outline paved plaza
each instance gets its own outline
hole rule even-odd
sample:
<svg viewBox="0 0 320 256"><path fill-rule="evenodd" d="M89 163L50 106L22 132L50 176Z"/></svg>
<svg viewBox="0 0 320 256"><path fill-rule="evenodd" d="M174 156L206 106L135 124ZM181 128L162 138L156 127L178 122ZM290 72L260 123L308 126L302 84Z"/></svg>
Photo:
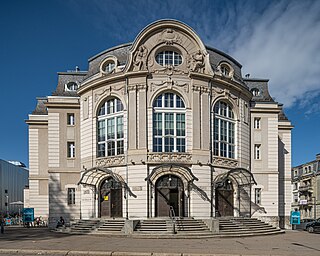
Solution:
<svg viewBox="0 0 320 256"><path fill-rule="evenodd" d="M288 231L284 234L265 236L230 238L177 239L149 239L107 236L81 235L74 235L51 232L46 228L36 228L6 227L4 234L0 234L0 255L88 255L107 255L111 256L130 255L136 256L145 255L163 256L168 255L192 256L223 255L297 255L301 256L316 255L320 255L320 234L311 234L304 231Z"/></svg>

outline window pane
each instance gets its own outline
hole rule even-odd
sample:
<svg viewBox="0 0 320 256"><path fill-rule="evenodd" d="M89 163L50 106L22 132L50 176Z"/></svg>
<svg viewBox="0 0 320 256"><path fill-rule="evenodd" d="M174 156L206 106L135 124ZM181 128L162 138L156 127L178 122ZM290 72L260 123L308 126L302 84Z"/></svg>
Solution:
<svg viewBox="0 0 320 256"><path fill-rule="evenodd" d="M107 139L110 140L108 139L113 139L115 138L114 129L114 118L110 119L108 119L107 122Z"/></svg>
<svg viewBox="0 0 320 256"><path fill-rule="evenodd" d="M180 152L185 152L185 139L183 138L180 139L179 137L177 140L177 151Z"/></svg>
<svg viewBox="0 0 320 256"><path fill-rule="evenodd" d="M174 135L174 114L172 113L165 113L165 135Z"/></svg>
<svg viewBox="0 0 320 256"><path fill-rule="evenodd" d="M154 133L155 136L161 136L162 134L162 113L154 113L154 119L153 123Z"/></svg>
<svg viewBox="0 0 320 256"><path fill-rule="evenodd" d="M119 112L123 110L123 106L122 102L118 99L116 99L117 105L116 112Z"/></svg>
<svg viewBox="0 0 320 256"><path fill-rule="evenodd" d="M124 137L123 128L123 117L121 116L122 117L117 117L117 139L123 138Z"/></svg>
<svg viewBox="0 0 320 256"><path fill-rule="evenodd" d="M104 157L105 155L105 143L102 143L98 144L98 157Z"/></svg>
<svg viewBox="0 0 320 256"><path fill-rule="evenodd" d="M165 137L165 152L174 152L174 139L171 137Z"/></svg>
<svg viewBox="0 0 320 256"><path fill-rule="evenodd" d="M122 139L121 141L117 141L117 155L124 154L124 142Z"/></svg>
<svg viewBox="0 0 320 256"><path fill-rule="evenodd" d="M105 141L105 120L101 121L98 121L98 142Z"/></svg>
<svg viewBox="0 0 320 256"><path fill-rule="evenodd" d="M153 141L153 151L156 152L162 152L162 138L154 138Z"/></svg>
<svg viewBox="0 0 320 256"><path fill-rule="evenodd" d="M115 142L113 141L108 141L107 144L107 154L108 156L112 156L115 155Z"/></svg>

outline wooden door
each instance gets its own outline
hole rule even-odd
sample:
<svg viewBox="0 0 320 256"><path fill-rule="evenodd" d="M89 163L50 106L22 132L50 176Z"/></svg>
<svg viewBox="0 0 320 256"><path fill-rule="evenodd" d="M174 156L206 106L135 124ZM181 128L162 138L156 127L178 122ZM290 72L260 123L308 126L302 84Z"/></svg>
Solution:
<svg viewBox="0 0 320 256"><path fill-rule="evenodd" d="M157 182L156 185L156 217L170 217L170 205L174 211L176 216L184 217L184 209L183 184L180 178L172 175L162 176Z"/></svg>
<svg viewBox="0 0 320 256"><path fill-rule="evenodd" d="M234 200L233 193L234 193L231 182L227 181L225 185L222 187L216 189L215 194L216 192L215 199L216 213L216 217L225 216L233 216L234 214L233 210L234 208Z"/></svg>
<svg viewBox="0 0 320 256"><path fill-rule="evenodd" d="M111 192L111 217L123 217L122 214L122 190L120 189L112 189Z"/></svg>

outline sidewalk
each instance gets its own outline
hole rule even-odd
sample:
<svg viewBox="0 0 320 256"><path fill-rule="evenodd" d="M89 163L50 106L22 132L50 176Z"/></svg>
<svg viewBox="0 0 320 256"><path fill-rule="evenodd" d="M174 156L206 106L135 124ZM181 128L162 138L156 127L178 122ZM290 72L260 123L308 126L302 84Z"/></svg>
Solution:
<svg viewBox="0 0 320 256"><path fill-rule="evenodd" d="M320 255L320 234L312 234L302 231L288 231L284 234L269 236L248 237L240 238L219 238L197 239L147 239L122 237L83 235L73 235L51 232L46 228L5 227L5 234L0 234L0 255L59 255L91 255L126 256L130 255L135 256L177 256L175 255L184 256L251 255L303 255L305 256Z"/></svg>

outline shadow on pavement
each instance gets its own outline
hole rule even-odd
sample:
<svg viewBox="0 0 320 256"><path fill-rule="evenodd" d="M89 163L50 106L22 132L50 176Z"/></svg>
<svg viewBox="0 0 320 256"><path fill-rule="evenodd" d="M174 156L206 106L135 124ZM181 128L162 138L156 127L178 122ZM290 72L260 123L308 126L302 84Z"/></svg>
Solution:
<svg viewBox="0 0 320 256"><path fill-rule="evenodd" d="M21 240L19 241L28 240L45 240L55 238L60 238L74 236L71 234L66 234L54 232L49 229L46 227L33 227L29 228L14 226L6 226L3 234L0 234L0 241L8 241Z"/></svg>

